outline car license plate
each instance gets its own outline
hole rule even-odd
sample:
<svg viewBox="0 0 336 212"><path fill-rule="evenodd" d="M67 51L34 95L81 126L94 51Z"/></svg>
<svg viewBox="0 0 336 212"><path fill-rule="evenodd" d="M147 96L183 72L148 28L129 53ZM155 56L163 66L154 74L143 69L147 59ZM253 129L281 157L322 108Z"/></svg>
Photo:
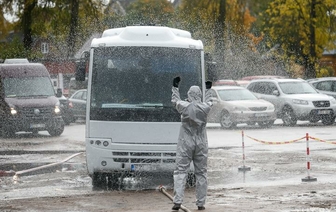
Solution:
<svg viewBox="0 0 336 212"><path fill-rule="evenodd" d="M318 114L322 115L320 114L330 114L330 110L320 110L319 109Z"/></svg>
<svg viewBox="0 0 336 212"><path fill-rule="evenodd" d="M258 117L264 117L268 115L265 113L256 113L255 116Z"/></svg>
<svg viewBox="0 0 336 212"><path fill-rule="evenodd" d="M158 169L158 167L156 165L152 164L131 164L131 171L157 171Z"/></svg>
<svg viewBox="0 0 336 212"><path fill-rule="evenodd" d="M45 126L45 124L30 124L30 128L44 128Z"/></svg>

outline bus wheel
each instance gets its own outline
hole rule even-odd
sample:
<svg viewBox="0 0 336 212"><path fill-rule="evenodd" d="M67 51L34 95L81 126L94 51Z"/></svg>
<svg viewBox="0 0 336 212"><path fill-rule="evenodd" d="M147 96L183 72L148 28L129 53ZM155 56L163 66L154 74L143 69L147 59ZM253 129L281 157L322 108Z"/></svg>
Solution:
<svg viewBox="0 0 336 212"><path fill-rule="evenodd" d="M107 177L105 173L95 173L97 172L93 173L92 178L92 189L95 190L105 190L107 186Z"/></svg>
<svg viewBox="0 0 336 212"><path fill-rule="evenodd" d="M107 188L113 190L119 190L120 188L121 183L122 179L121 178L121 174L117 173L113 173L108 175Z"/></svg>

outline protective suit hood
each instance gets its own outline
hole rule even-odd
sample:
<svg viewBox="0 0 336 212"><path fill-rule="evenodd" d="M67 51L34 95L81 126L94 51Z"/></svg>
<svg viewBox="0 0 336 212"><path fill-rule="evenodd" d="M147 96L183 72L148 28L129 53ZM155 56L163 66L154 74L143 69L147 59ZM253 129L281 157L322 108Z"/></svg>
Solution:
<svg viewBox="0 0 336 212"><path fill-rule="evenodd" d="M201 88L200 90L199 86L191 86L187 94L188 96L189 103L190 102L194 102L192 101L201 102L202 95Z"/></svg>

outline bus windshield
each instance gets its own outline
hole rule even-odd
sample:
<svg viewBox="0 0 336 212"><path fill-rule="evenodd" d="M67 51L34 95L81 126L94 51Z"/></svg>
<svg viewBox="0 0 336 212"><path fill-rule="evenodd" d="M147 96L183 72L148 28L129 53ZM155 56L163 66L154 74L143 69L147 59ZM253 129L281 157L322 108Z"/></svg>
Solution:
<svg viewBox="0 0 336 212"><path fill-rule="evenodd" d="M99 109L104 110L111 110L115 109L124 110L130 110L172 107L171 98L171 93L172 81L174 77L180 76L182 80L180 84L180 91L182 100L187 98L187 91L191 85L201 85L202 74L201 65L201 50L191 49L156 47L110 47L98 48L94 50L92 74L92 80L90 106L93 113Z"/></svg>

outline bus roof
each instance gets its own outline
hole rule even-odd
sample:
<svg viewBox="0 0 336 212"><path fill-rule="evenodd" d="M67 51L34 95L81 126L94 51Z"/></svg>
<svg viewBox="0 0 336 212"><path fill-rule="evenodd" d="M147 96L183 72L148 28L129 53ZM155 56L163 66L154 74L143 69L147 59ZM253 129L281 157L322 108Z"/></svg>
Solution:
<svg viewBox="0 0 336 212"><path fill-rule="evenodd" d="M143 46L166 47L186 48L197 49L203 49L203 45L202 41L193 39L188 31L173 28L158 26L129 26L122 28L117 28L105 30L101 38L97 38L92 40L91 47L108 46Z"/></svg>

